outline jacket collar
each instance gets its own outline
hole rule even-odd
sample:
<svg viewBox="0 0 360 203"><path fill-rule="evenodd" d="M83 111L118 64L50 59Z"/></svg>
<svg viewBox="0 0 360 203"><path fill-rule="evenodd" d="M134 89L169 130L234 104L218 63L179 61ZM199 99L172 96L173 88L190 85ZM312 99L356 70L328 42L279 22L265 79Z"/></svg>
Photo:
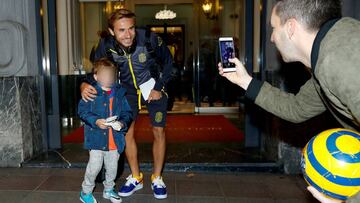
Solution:
<svg viewBox="0 0 360 203"><path fill-rule="evenodd" d="M95 86L96 92L97 90L98 96L99 96L103 95L104 89L103 91L101 87L98 83L94 83L97 84Z"/></svg>
<svg viewBox="0 0 360 203"><path fill-rule="evenodd" d="M326 35L328 32L340 18L337 18L330 20L323 24L320 29L316 36L312 47L311 56L311 68L313 73L315 72L315 68L317 63L319 52L320 46L323 39Z"/></svg>
<svg viewBox="0 0 360 203"><path fill-rule="evenodd" d="M125 95L125 89L122 88L121 85L117 84L116 82L112 88L113 93L115 94L116 91L119 91L120 95ZM104 90L102 90L101 86L97 83L96 83L95 87L96 91L97 89L98 95L99 96L103 95Z"/></svg>

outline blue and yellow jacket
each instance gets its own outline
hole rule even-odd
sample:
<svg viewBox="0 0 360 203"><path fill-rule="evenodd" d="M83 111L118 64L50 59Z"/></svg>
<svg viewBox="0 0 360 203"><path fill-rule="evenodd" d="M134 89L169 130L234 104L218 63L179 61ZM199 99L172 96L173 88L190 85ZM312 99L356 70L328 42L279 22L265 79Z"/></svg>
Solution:
<svg viewBox="0 0 360 203"><path fill-rule="evenodd" d="M84 148L87 149L102 150L107 151L109 142L109 129L100 129L96 124L96 119L105 119L110 116L109 107L110 102L108 94L97 85L95 87L98 93L97 97L92 101L85 102L85 101L81 99L78 106L78 113L81 119L81 120L85 122L84 133L85 137L84 142ZM119 131L113 131L114 140L118 149L119 153L123 152L125 145L125 139L124 137L132 121L132 111L129 105L125 96L126 90L119 85L117 83L112 89L114 92L114 96L112 110L112 116L118 116L117 120L121 122L125 126Z"/></svg>
<svg viewBox="0 0 360 203"><path fill-rule="evenodd" d="M139 86L147 81L152 77L156 80L156 83L154 89L158 91L166 89L166 85L171 78L171 74L173 69L173 58L168 48L161 38L154 33L148 32L144 29L136 29L136 36L135 41L132 47L126 49L120 46L113 36L109 35L108 37L101 39L95 53L94 57L95 61L101 58L105 57L111 60L118 68L120 81L123 86L127 89L129 94L135 93L139 93ZM160 66L161 70L160 70L155 66Z"/></svg>

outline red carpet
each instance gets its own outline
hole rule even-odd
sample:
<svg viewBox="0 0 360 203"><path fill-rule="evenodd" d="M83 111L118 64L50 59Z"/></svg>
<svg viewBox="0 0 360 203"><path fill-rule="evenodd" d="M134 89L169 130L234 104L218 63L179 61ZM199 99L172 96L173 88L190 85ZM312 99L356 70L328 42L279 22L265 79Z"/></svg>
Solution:
<svg viewBox="0 0 360 203"><path fill-rule="evenodd" d="M190 115L168 115L167 120L166 132L167 142L170 143L193 142L241 142L244 138L244 134L227 119L221 115L202 116ZM135 136L138 143L147 143L152 142L153 138L150 121L147 115L140 115L136 121L135 130ZM63 143L83 143L83 135L84 131L82 127L75 130L71 133L63 137Z"/></svg>

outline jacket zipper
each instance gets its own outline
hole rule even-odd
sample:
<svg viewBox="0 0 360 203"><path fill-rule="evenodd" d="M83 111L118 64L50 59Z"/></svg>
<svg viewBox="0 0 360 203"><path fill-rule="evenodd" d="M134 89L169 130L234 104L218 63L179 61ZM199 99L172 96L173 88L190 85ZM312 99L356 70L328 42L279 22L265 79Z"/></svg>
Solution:
<svg viewBox="0 0 360 203"><path fill-rule="evenodd" d="M141 92L137 85L136 79L135 76L133 69L132 63L131 60L131 54L127 55L126 56L128 60L130 72L131 73L134 85L135 89L136 87L138 98L138 108L140 111L141 107Z"/></svg>

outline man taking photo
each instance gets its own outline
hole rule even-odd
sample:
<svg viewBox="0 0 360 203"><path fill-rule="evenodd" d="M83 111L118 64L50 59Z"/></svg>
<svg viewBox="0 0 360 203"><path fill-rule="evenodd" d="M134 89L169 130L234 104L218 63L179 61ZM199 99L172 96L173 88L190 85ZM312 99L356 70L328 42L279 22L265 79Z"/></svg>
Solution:
<svg viewBox="0 0 360 203"><path fill-rule="evenodd" d="M229 60L236 64L236 72L230 72L224 73L223 68L219 63L219 74L246 90L246 97L262 108L285 120L297 123L303 122L322 113L327 110L346 128L360 131L360 22L354 19L341 17L341 0L278 0L273 9L271 17L272 34L270 39L276 46L285 62L292 62L299 61L312 70L312 77L304 84L296 95L283 92L267 83L251 77L238 59ZM339 202L327 198L312 187L308 187L309 191L321 202ZM347 202L360 202L360 194L350 199Z"/></svg>

